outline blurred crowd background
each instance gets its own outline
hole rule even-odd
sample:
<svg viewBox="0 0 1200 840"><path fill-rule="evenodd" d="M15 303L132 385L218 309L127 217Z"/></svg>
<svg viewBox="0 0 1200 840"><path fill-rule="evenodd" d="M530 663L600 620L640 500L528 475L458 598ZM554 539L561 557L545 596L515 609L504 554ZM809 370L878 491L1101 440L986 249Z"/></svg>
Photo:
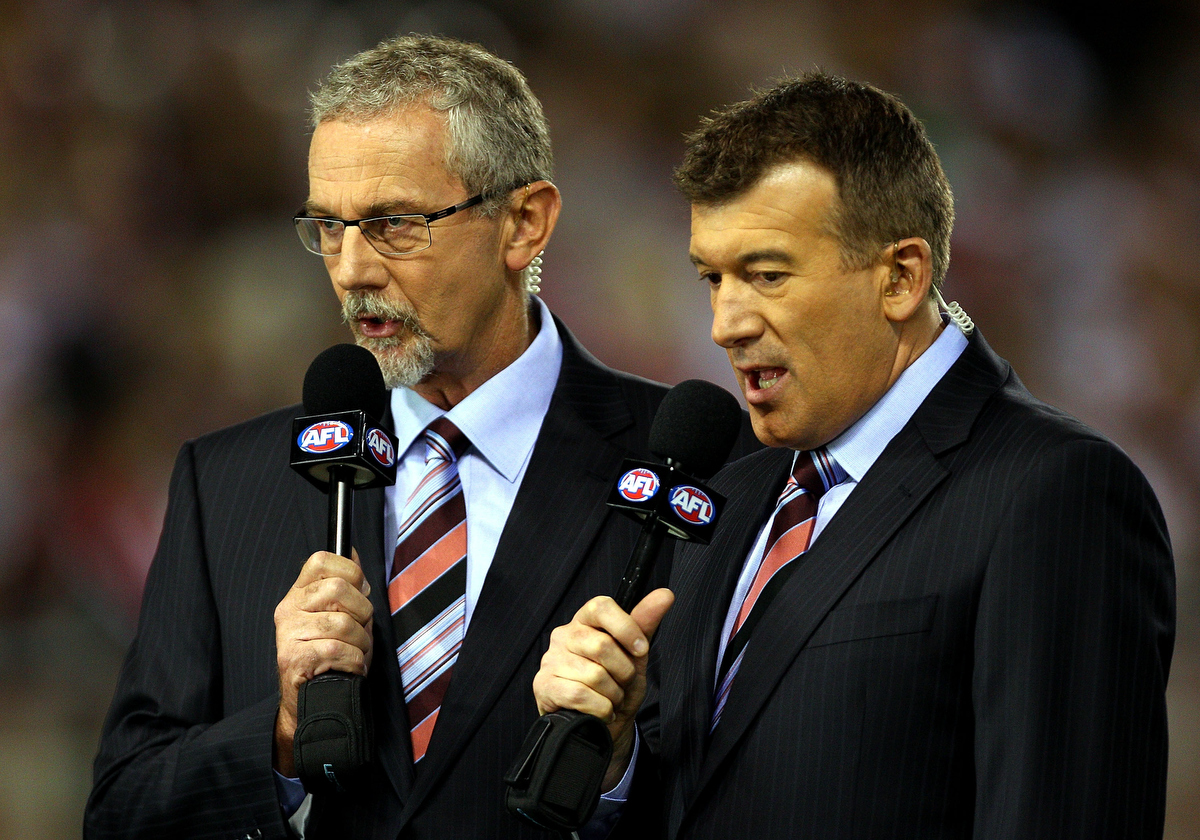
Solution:
<svg viewBox="0 0 1200 840"><path fill-rule="evenodd" d="M298 399L303 372L316 352L346 338L321 261L302 250L289 220L306 195L306 93L334 62L396 33L437 32L483 43L524 70L550 117L565 212L545 259L543 297L603 362L666 382L701 376L737 390L723 354L708 338L707 294L687 260L688 211L668 180L697 117L782 74L819 66L896 91L926 123L954 186L958 213L947 289L1034 392L1103 431L1129 452L1153 483L1169 521L1177 559L1179 632L1169 692L1172 737L1167 838L1200 837L1200 141L1200 8L1189 0L1081 4L1064 2L619 0L387 2L243 2L0 0L0 423L9 441L0 451L0 767L0 838L77 837L98 737L123 653L135 626L142 583L156 543L174 455L181 441Z"/></svg>

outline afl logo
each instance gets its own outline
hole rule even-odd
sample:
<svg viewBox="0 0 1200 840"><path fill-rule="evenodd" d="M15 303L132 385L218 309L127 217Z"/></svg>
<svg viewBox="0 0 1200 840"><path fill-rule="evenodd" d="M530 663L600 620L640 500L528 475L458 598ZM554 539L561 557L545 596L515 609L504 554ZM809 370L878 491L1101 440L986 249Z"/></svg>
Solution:
<svg viewBox="0 0 1200 840"><path fill-rule="evenodd" d="M636 468L629 471L622 476L618 484L618 492L625 499L631 502L643 502L653 497L658 491L660 484L658 476L650 470L643 468Z"/></svg>
<svg viewBox="0 0 1200 840"><path fill-rule="evenodd" d="M302 451L313 454L322 454L335 451L350 442L354 434L352 426L340 421L330 420L316 423L303 430L298 438L298 446Z"/></svg>
<svg viewBox="0 0 1200 840"><path fill-rule="evenodd" d="M372 428L368 434L366 442L369 450L377 461L385 467L391 467L395 457L393 447L385 432L377 428Z"/></svg>
<svg viewBox="0 0 1200 840"><path fill-rule="evenodd" d="M686 485L681 485L673 489L669 500L669 504L676 514L685 521L693 524L706 525L712 521L714 512L714 506L709 496L698 488Z"/></svg>

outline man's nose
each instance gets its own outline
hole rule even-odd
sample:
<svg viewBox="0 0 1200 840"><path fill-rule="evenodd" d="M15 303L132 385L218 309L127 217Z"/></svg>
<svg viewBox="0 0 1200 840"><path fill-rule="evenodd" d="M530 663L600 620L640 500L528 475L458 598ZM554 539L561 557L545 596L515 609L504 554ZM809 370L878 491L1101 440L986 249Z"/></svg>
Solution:
<svg viewBox="0 0 1200 840"><path fill-rule="evenodd" d="M341 249L339 254L332 258L327 258L326 262L331 278L336 285L346 290L354 290L368 288L382 288L388 284L388 274L383 263L383 257L375 249L357 226L347 226L343 233Z"/></svg>
<svg viewBox="0 0 1200 840"><path fill-rule="evenodd" d="M747 283L741 282L735 278L724 278L720 284L712 288L710 301L713 314L711 335L714 342L725 349L731 349L757 337L762 331L762 319L753 306L753 292Z"/></svg>

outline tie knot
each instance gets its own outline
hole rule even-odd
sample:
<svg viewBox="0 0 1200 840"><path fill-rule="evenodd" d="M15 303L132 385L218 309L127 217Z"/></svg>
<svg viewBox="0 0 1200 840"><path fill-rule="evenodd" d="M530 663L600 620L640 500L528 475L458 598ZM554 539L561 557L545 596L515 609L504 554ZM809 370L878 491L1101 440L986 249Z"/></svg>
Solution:
<svg viewBox="0 0 1200 840"><path fill-rule="evenodd" d="M442 416L434 421L425 429L424 436L427 446L426 463L435 458L453 462L458 460L469 446L469 441L465 435L453 422Z"/></svg>
<svg viewBox="0 0 1200 840"><path fill-rule="evenodd" d="M791 480L795 485L809 493L817 500L831 487L838 483L835 462L826 449L820 449L801 452L797 457Z"/></svg>

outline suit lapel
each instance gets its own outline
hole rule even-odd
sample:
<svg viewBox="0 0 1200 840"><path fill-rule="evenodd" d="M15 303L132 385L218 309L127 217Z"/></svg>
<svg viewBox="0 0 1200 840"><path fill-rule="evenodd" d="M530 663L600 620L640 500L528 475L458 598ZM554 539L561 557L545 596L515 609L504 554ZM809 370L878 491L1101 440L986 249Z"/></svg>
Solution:
<svg viewBox="0 0 1200 840"><path fill-rule="evenodd" d="M964 441L982 406L1011 372L976 332L962 356L930 394L908 424L895 437L812 546L768 608L747 647L719 725L713 733L693 785L685 791L685 810L695 801L760 712L784 674L824 618L897 531L949 473L936 456ZM728 595L707 620L719 624L728 606ZM768 515L765 511L746 527L753 534ZM715 650L707 655L715 661Z"/></svg>
<svg viewBox="0 0 1200 840"><path fill-rule="evenodd" d="M374 706L376 756L401 802L407 799L413 783L413 765L399 669L395 656L396 644L387 597L386 571L384 548L384 489L356 492L355 500L354 543L365 575L370 585L370 597L374 610L374 654L368 684L371 702Z"/></svg>
<svg viewBox="0 0 1200 840"><path fill-rule="evenodd" d="M545 628L545 623L567 591L609 511L605 505L610 483L626 453L604 439L633 422L613 376L584 354L562 324L558 324L564 347L563 365L556 390L478 600L429 747L401 821L407 821L477 731ZM603 413L589 411L588 406L601 406Z"/></svg>

